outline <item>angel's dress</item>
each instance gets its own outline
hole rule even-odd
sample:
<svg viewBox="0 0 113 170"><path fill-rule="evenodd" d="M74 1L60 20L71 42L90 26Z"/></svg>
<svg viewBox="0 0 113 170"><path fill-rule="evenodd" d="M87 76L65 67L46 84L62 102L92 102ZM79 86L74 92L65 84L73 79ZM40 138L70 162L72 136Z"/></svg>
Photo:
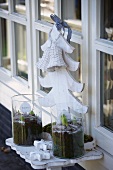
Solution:
<svg viewBox="0 0 113 170"><path fill-rule="evenodd" d="M68 53L72 53L74 49L74 47L73 47L67 42L63 36L60 31L58 31L55 25L54 25L52 29L49 34L49 38L44 45L41 46L42 51L44 51L42 58L40 58L37 64L37 67L42 70L45 71L53 69L57 67L62 67L66 68L70 66L67 65L69 64L65 62L67 57L64 58L63 55L64 57L64 52ZM77 64L79 63L77 62L76 62Z"/></svg>

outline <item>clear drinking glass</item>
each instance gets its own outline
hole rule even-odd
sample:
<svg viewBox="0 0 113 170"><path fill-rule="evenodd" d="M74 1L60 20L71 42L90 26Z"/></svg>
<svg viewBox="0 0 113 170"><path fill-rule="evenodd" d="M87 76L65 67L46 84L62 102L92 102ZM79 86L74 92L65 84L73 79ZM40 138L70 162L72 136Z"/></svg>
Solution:
<svg viewBox="0 0 113 170"><path fill-rule="evenodd" d="M20 145L33 145L34 140L39 140L41 139L42 127L42 117L40 109L40 106L38 100L40 96L37 95L21 94L20 95L16 95L12 97L12 118L13 136L13 140L15 144Z"/></svg>
<svg viewBox="0 0 113 170"><path fill-rule="evenodd" d="M58 113L58 110L57 112L54 106L52 109L51 116L52 114L52 130L53 148L53 152L54 156L56 156L60 158L76 158L81 157L84 153L84 136L83 123L83 119L81 114L73 111L74 110L67 109L69 110L63 110Z"/></svg>

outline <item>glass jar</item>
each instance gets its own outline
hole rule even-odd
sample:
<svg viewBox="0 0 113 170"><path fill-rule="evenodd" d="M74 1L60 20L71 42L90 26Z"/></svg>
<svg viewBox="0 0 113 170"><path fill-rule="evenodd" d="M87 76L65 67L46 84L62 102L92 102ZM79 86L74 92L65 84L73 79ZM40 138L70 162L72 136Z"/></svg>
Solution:
<svg viewBox="0 0 113 170"><path fill-rule="evenodd" d="M82 115L69 109L70 110L65 110L65 109L58 113L57 112L54 106L54 110L52 107L52 130L53 148L53 152L54 156L56 156L60 158L77 158L82 156L83 154L84 156L84 137L83 120Z"/></svg>
<svg viewBox="0 0 113 170"><path fill-rule="evenodd" d="M40 96L36 95L23 94L19 95L16 95L12 97L12 122L13 138L13 142L18 145L27 145L25 146L33 145L34 140L39 140L41 139L42 127L42 118L40 109L39 105L38 100Z"/></svg>

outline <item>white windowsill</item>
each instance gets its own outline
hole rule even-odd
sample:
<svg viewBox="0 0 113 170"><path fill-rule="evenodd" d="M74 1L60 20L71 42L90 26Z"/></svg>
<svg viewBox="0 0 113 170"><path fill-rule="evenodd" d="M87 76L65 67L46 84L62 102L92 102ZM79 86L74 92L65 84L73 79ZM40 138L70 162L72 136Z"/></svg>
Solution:
<svg viewBox="0 0 113 170"><path fill-rule="evenodd" d="M27 81L24 80L19 77L15 78L17 77L13 77L12 79L11 75L8 75L6 71L2 69L0 69L0 103L2 104L11 111L11 97L18 94L31 94L31 90L29 86L28 85Z"/></svg>
<svg viewBox="0 0 113 170"><path fill-rule="evenodd" d="M101 126L95 128L95 136L97 143L98 146L100 147L112 156L113 156L113 133L103 127L99 127Z"/></svg>

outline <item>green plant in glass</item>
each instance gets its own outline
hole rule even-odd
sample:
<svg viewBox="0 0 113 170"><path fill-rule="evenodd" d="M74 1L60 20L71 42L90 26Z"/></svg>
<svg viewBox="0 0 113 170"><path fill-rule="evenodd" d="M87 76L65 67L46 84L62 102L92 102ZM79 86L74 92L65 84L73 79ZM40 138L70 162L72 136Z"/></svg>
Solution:
<svg viewBox="0 0 113 170"><path fill-rule="evenodd" d="M68 126L68 121L65 115L63 115L65 114L61 115L61 119L62 125L67 126Z"/></svg>

